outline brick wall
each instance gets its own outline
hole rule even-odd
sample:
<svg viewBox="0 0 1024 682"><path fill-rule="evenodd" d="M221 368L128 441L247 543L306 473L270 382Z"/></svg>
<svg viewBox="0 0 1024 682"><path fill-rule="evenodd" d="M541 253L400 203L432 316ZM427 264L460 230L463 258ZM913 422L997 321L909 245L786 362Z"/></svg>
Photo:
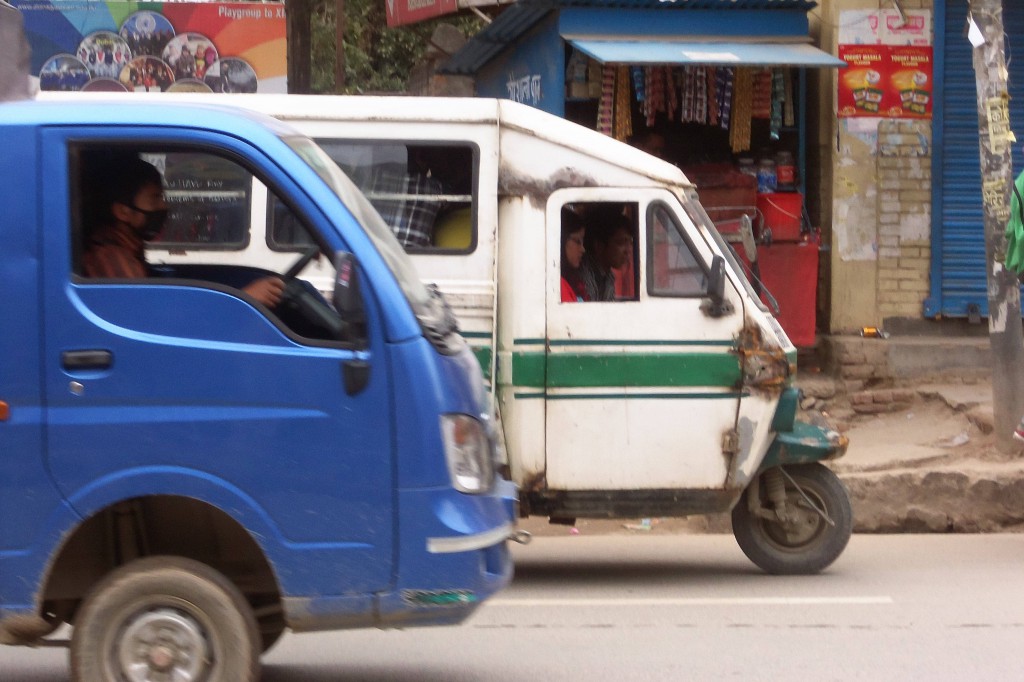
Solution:
<svg viewBox="0 0 1024 682"><path fill-rule="evenodd" d="M920 318L923 302L929 292L931 185L931 122L886 119L879 123L877 167L879 190L878 213L878 309L881 318L898 317Z"/></svg>

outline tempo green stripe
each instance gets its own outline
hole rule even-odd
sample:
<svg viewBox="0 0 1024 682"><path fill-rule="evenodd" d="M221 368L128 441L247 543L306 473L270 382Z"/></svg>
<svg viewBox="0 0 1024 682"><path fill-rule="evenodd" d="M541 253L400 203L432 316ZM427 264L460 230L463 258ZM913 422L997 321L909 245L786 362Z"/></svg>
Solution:
<svg viewBox="0 0 1024 682"><path fill-rule="evenodd" d="M492 335L490 332L475 332L461 331L460 333L464 338L481 339L490 339Z"/></svg>
<svg viewBox="0 0 1024 682"><path fill-rule="evenodd" d="M731 340L615 340L560 339L559 339L548 342L553 347L604 346L611 347L639 346L643 347L658 346L695 346L732 347L736 344Z"/></svg>
<svg viewBox="0 0 1024 682"><path fill-rule="evenodd" d="M646 354L596 353L564 353L547 355L535 352L519 352L513 354L511 383L517 387L534 388L652 387L733 387L741 384L741 371L737 357L726 353L650 353Z"/></svg>
<svg viewBox="0 0 1024 682"><path fill-rule="evenodd" d="M492 349L490 346L473 348L472 350L479 364L480 364L485 381L490 381L491 379L490 373L491 373Z"/></svg>
<svg viewBox="0 0 1024 682"><path fill-rule="evenodd" d="M741 380L739 364L735 356L722 353L653 353L646 354L552 354L548 356L546 383L547 387L595 387L604 386L643 387L666 386L683 387L716 386L726 387L739 385Z"/></svg>
<svg viewBox="0 0 1024 682"><path fill-rule="evenodd" d="M555 339L549 340L541 338L534 339L530 338L513 340L513 346L542 345L548 345L555 347L597 346L616 347L637 346L641 347L660 346L689 346L734 347L735 341L728 339L696 340L688 339L684 340L676 339L611 340L605 339Z"/></svg>
<svg viewBox="0 0 1024 682"><path fill-rule="evenodd" d="M700 393L614 393L588 394L576 393L546 394L547 400L597 400L620 399L634 400L639 399L659 399L676 400L699 399L720 399L737 400L747 395L739 392L715 393L698 392Z"/></svg>
<svg viewBox="0 0 1024 682"><path fill-rule="evenodd" d="M685 400L700 399L724 399L735 400L745 397L750 394L737 392L719 393L708 393L704 392L692 393L641 393L629 394L625 393L589 394L551 394L543 392L515 392L512 396L516 399L581 400L601 400L624 399L628 400L651 399Z"/></svg>
<svg viewBox="0 0 1024 682"><path fill-rule="evenodd" d="M536 393L516 392L518 393L514 393L514 399L542 399L546 397L546 394L542 392Z"/></svg>
<svg viewBox="0 0 1024 682"><path fill-rule="evenodd" d="M543 345L546 343L546 339L540 338L535 339L529 338L523 338L521 339L514 339L513 345Z"/></svg>

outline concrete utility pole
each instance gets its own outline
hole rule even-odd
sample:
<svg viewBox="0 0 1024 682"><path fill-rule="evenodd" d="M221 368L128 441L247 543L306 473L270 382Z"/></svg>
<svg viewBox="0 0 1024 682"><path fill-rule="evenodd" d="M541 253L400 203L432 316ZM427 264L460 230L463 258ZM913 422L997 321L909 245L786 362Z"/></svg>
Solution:
<svg viewBox="0 0 1024 682"><path fill-rule="evenodd" d="M1005 228L1009 219L1011 186L1013 182L1012 157L1013 138L1010 126L1002 12L1002 0L969 0L969 18L976 26L970 27L969 37L973 46L973 62L977 84L980 153L988 293L990 343L993 366L992 374L994 425L1000 449L1014 451L1013 431L1024 410L1024 336L1022 332L1019 282L1015 273L1005 268L1003 262L1006 252Z"/></svg>

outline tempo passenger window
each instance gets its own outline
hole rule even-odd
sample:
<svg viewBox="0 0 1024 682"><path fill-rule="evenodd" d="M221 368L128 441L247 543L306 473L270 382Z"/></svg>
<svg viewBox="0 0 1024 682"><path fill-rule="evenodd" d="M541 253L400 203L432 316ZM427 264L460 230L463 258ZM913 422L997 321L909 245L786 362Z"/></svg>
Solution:
<svg viewBox="0 0 1024 682"><path fill-rule="evenodd" d="M430 144L387 141L373 142L318 139L318 143L363 192L391 228L405 249L410 252L470 253L476 246L476 194L478 153L474 145L448 143Z"/></svg>
<svg viewBox="0 0 1024 682"><path fill-rule="evenodd" d="M576 202L562 206L561 250L561 270L563 283L563 302L601 302L637 300L637 270L635 245L637 233L637 204L630 202Z"/></svg>

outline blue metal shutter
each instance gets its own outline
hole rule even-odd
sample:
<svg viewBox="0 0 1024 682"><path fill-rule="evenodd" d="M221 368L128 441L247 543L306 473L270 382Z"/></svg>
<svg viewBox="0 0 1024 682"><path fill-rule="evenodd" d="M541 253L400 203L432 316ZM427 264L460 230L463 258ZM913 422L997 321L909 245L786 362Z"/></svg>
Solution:
<svg viewBox="0 0 1024 682"><path fill-rule="evenodd" d="M965 0L940 0L936 5L935 69L937 96L934 109L933 145L933 185L931 295L925 302L925 316L966 316L975 305L980 315L987 315L987 290L978 135L977 95L971 48L965 29L968 4ZM1020 140L1024 142L1024 131L1019 126L1024 116L1024 45L1018 38L1024 34L1024 7L1005 1L1003 15L1011 101L1011 123ZM1016 144L1013 159L1017 173L1023 160ZM1014 46L1022 53L1014 55Z"/></svg>

